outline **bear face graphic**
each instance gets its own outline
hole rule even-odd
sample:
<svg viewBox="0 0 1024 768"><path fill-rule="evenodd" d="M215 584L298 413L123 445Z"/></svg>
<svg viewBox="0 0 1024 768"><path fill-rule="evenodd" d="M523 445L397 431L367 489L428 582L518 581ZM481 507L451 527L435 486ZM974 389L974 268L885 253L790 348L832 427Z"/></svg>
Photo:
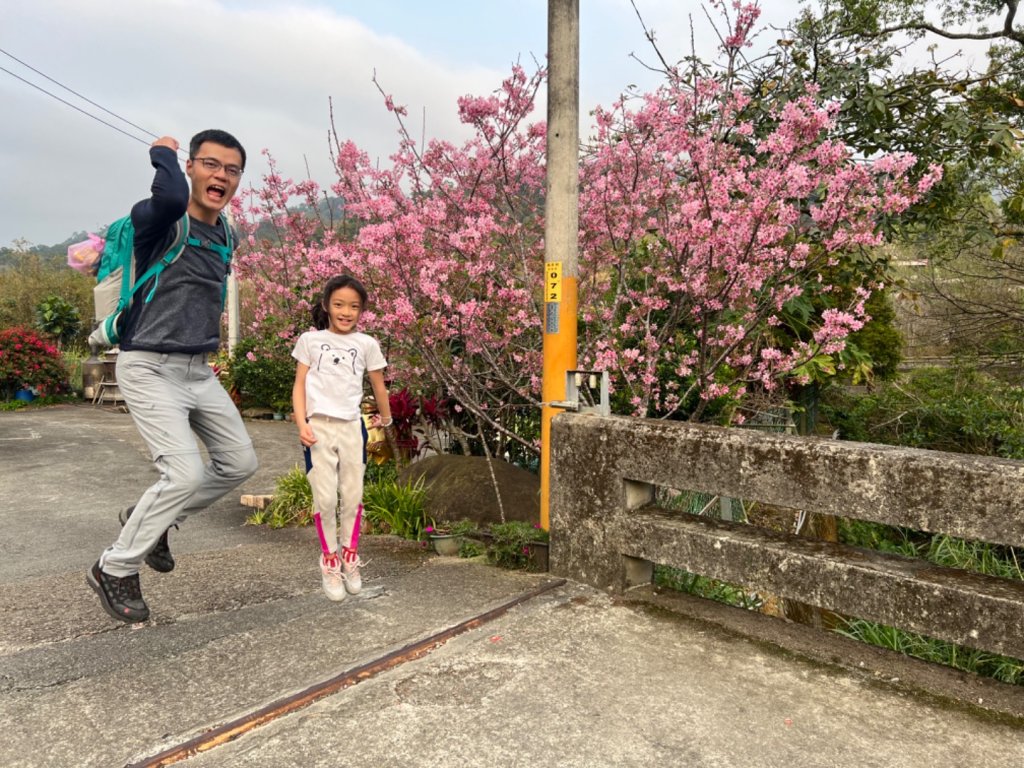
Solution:
<svg viewBox="0 0 1024 768"><path fill-rule="evenodd" d="M356 375L356 362L359 351L354 347L334 347L327 343L322 343L320 347L320 354L317 360L316 368L318 372L328 375L344 375L350 373Z"/></svg>

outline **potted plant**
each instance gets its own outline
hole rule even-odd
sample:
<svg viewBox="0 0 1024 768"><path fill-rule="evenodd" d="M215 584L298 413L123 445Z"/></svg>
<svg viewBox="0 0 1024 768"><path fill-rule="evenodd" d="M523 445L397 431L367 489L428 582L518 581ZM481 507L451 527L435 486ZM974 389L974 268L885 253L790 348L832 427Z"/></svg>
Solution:
<svg viewBox="0 0 1024 768"><path fill-rule="evenodd" d="M466 536L472 536L477 530L477 526L472 520L462 520L455 523L444 526L429 525L425 530L435 550L439 555L450 556L459 555Z"/></svg>
<svg viewBox="0 0 1024 768"><path fill-rule="evenodd" d="M503 567L516 569L547 570L548 532L537 525L516 521L491 525L487 556L490 563Z"/></svg>
<svg viewBox="0 0 1024 768"><path fill-rule="evenodd" d="M539 525L535 527L535 537L528 543L529 571L547 572L549 568L549 532L539 527Z"/></svg>
<svg viewBox="0 0 1024 768"><path fill-rule="evenodd" d="M425 531L435 552L440 555L445 556L454 556L458 554L461 544L461 536L457 535L442 527L426 526Z"/></svg>

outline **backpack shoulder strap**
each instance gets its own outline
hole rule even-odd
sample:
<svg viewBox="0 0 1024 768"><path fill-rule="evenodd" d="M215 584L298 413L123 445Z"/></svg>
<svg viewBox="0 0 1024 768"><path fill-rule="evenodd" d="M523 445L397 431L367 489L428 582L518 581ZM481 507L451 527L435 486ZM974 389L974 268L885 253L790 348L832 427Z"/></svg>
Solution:
<svg viewBox="0 0 1024 768"><path fill-rule="evenodd" d="M233 241L232 230L227 217L222 212L220 215L220 219L225 231L225 238L227 253L224 259L226 264L230 264L233 252L235 246Z"/></svg>
<svg viewBox="0 0 1024 768"><path fill-rule="evenodd" d="M223 213L219 213L218 219L224 228L225 236L225 245L210 242L205 243L194 237L187 238L187 244L195 247L213 251L219 255L225 265L230 265L234 246L232 239L231 229L228 223L227 218Z"/></svg>
<svg viewBox="0 0 1024 768"><path fill-rule="evenodd" d="M140 276L131 290L132 296L143 285L153 277L153 284L145 299L147 303L151 300L158 286L159 276L162 271L180 257L189 241L189 218L187 212L175 224L175 238L166 253L147 270L144 274ZM135 254L132 250L132 272L134 273Z"/></svg>

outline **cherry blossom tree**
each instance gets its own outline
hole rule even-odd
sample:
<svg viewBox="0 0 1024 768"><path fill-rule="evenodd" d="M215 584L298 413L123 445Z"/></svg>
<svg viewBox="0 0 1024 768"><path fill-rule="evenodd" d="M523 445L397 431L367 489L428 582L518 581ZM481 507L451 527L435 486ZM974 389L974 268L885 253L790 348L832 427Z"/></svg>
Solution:
<svg viewBox="0 0 1024 768"><path fill-rule="evenodd" d="M634 415L740 421L745 398L841 365L845 339L866 321L864 303L876 286L872 272L843 271L842 286L835 282L841 260L882 243L880 221L899 214L925 194L939 175L934 168L915 181L908 176L915 158L904 154L863 161L831 135L837 106L820 101L813 89L751 121L748 95L723 79L672 77L658 90L596 111L596 131L580 156L580 365L610 370L618 401ZM417 143L406 126L407 113L382 90L386 108L395 114L399 130L398 149L387 164L377 165L359 147L332 134L337 180L329 189L343 200L343 217L335 222L288 208L289 198L298 195L316 212L320 190L310 182L295 184L272 173L238 210L249 248L238 260L238 272L253 286L255 325L287 339L304 329L310 300L329 275L348 270L365 281L373 297L364 322L383 342L397 378L413 389L450 398L464 434L481 438L485 449L535 451L540 398L545 130L543 122L527 122L545 73L516 66L500 88L489 96L460 98L458 114L474 135L460 146L440 140ZM744 6L724 44L739 51L756 17L756 5ZM275 236L257 237L257 225L269 219Z"/></svg>
<svg viewBox="0 0 1024 768"><path fill-rule="evenodd" d="M638 413L675 414L681 407L698 419L706 403L722 396L738 402L753 386L770 392L786 376L807 377L811 366L833 366L848 334L862 327L871 284L852 286L852 298L844 301L826 277L845 253L882 244L879 219L901 213L936 181L937 168L914 184L906 176L915 159L907 154L858 163L845 145L828 138L836 106L817 104L813 92L785 104L769 116L774 126L761 137L742 115L749 99L740 91L725 92L714 80L701 80L692 89L677 81L646 97L636 111L621 103L597 114L598 130L593 152L584 165L581 202L581 302L586 333L582 346L590 365L617 371ZM794 312L812 298L824 309L815 318L805 317L810 333L804 338L790 334Z"/></svg>

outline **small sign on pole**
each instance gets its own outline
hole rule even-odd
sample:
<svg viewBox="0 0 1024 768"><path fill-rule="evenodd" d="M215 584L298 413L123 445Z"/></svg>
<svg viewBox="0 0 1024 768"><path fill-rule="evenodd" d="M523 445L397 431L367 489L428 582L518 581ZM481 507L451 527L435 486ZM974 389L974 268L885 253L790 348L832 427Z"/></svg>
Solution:
<svg viewBox="0 0 1024 768"><path fill-rule="evenodd" d="M562 261L557 261L545 262L545 334L557 334L559 330L559 316L562 297Z"/></svg>
<svg viewBox="0 0 1024 768"><path fill-rule="evenodd" d="M560 302L562 297L562 261L554 261L545 263L545 302Z"/></svg>

